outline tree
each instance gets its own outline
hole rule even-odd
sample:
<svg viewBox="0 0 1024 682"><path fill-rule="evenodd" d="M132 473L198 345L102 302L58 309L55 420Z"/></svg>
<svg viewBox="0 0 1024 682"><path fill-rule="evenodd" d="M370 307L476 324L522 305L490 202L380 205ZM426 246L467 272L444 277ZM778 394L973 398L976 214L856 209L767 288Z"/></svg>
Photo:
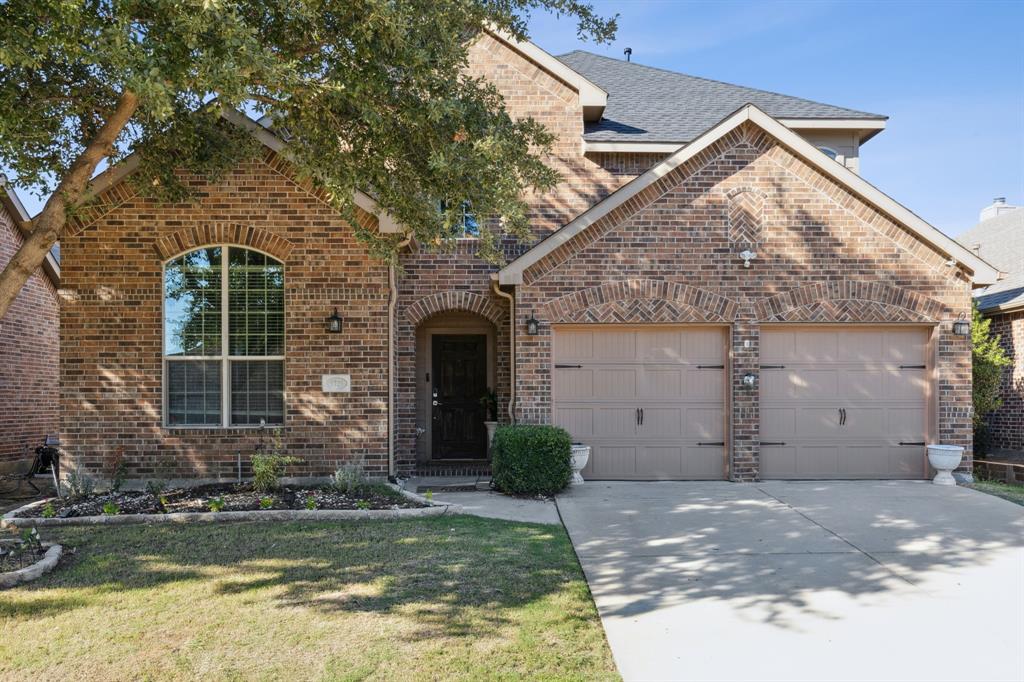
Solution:
<svg viewBox="0 0 1024 682"><path fill-rule="evenodd" d="M988 446L985 416L999 408L1002 404L1000 390L1003 368L1009 365L1011 361L1000 343L1000 337L991 335L991 321L983 316L975 305L972 312L972 363L973 385L972 393L973 407L973 422L975 433L975 450L981 455Z"/></svg>
<svg viewBox="0 0 1024 682"><path fill-rule="evenodd" d="M257 150L252 137L221 119L222 108L242 109L268 119L289 142L289 156L299 172L324 187L354 227L353 193L357 189L369 192L423 244L434 245L449 241L462 214L437 208L467 204L492 227L481 231L480 256L496 262L501 235L528 236L524 192L550 189L558 176L541 161L553 138L537 121L511 119L496 88L466 72L469 45L484 29L503 30L523 40L529 14L540 9L576 18L579 34L602 42L614 35L615 19L600 19L589 5L578 0L9 0L0 3L0 164L14 171L20 185L38 187L50 196L22 246L0 276L0 318L64 229L67 221L88 202L87 185L99 166L136 154L140 164L130 180L144 194L178 202L189 195L181 170L212 180ZM354 228L374 255L394 260L398 239Z"/></svg>

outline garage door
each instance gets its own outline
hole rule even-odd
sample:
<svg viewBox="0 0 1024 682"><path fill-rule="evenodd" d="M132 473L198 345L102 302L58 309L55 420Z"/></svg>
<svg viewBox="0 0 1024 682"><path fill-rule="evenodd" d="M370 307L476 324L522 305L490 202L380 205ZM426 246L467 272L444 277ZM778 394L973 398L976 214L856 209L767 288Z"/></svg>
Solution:
<svg viewBox="0 0 1024 682"><path fill-rule="evenodd" d="M717 328L587 326L554 328L553 422L567 429L575 440L592 446L591 459L583 472L584 478L642 480L667 479L724 479L724 330Z"/></svg>
<svg viewBox="0 0 1024 682"><path fill-rule="evenodd" d="M832 327L828 328L763 328L761 336L761 478L785 479L880 478L918 479L924 477L928 393L927 364L929 329L895 328Z"/></svg>

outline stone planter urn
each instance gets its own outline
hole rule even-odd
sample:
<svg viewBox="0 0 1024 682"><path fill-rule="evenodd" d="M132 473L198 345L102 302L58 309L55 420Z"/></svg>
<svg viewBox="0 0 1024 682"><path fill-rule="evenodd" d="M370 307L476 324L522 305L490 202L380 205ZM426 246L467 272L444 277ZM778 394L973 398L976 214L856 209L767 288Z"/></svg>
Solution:
<svg viewBox="0 0 1024 682"><path fill-rule="evenodd" d="M498 423L497 421L484 421L487 438L487 444L486 448L487 456L490 457L493 440Z"/></svg>
<svg viewBox="0 0 1024 682"><path fill-rule="evenodd" d="M927 445L927 452L929 463L937 472L932 482L937 485L955 486L956 482L951 472L960 465L964 450L963 446L945 445Z"/></svg>
<svg viewBox="0 0 1024 682"><path fill-rule="evenodd" d="M572 477L570 484L575 485L585 483L580 471L587 465L591 451L591 447L583 444L575 443L572 445L571 456Z"/></svg>

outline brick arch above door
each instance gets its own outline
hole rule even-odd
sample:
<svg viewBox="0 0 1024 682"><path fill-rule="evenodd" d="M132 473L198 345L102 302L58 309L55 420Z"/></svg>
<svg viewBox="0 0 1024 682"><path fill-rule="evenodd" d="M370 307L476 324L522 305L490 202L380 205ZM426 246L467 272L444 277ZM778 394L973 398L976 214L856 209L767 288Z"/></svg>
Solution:
<svg viewBox="0 0 1024 682"><path fill-rule="evenodd" d="M284 262L294 247L293 243L269 231L238 223L213 222L202 225L181 229L161 237L154 242L154 248L163 260L167 260L179 254L210 244L229 244L254 248Z"/></svg>
<svg viewBox="0 0 1024 682"><path fill-rule="evenodd" d="M493 299L473 292L461 290L452 290L433 294L419 299L412 303L406 310L405 316L408 321L415 326L432 316L445 312L456 311L464 311L473 313L483 317L496 325L500 325L506 318L506 311Z"/></svg>
<svg viewBox="0 0 1024 682"><path fill-rule="evenodd" d="M556 323L634 323L727 322L734 319L739 307L736 302L712 292L676 282L640 279L629 279L595 286L566 295L548 302L539 311L546 321Z"/></svg>
<svg viewBox="0 0 1024 682"><path fill-rule="evenodd" d="M758 320L765 322L935 322L949 316L949 312L945 304L921 294L879 282L842 280L814 284L784 292L758 301L755 305L755 315Z"/></svg>

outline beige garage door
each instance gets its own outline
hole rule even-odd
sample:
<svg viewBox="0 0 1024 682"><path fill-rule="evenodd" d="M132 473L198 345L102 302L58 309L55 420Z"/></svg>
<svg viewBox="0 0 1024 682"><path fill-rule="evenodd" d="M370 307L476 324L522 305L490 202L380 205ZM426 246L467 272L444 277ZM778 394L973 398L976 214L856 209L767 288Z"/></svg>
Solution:
<svg viewBox="0 0 1024 682"><path fill-rule="evenodd" d="M554 423L567 429L575 440L592 446L590 462L583 472L584 478L642 480L673 479L724 479L724 332L721 328L687 327L566 326L554 328L553 411Z"/></svg>
<svg viewBox="0 0 1024 682"><path fill-rule="evenodd" d="M915 479L924 477L928 393L927 360L929 329L905 328L822 327L818 328L763 328L761 336L761 478L770 479L892 478Z"/></svg>

